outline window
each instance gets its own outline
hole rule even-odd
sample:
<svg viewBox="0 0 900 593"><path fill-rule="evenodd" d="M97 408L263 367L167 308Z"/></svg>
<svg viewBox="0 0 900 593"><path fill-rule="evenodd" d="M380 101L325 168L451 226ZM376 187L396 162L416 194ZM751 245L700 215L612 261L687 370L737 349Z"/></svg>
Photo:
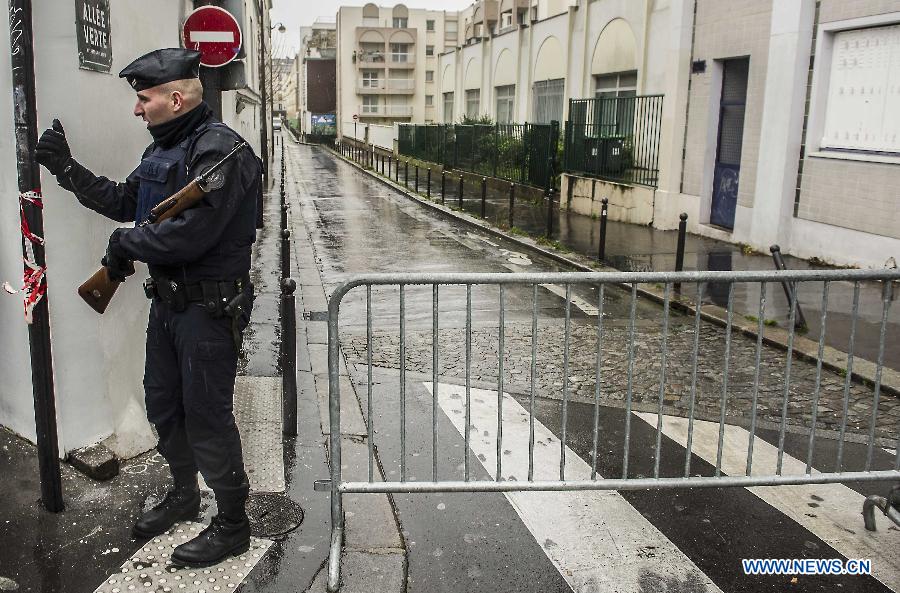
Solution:
<svg viewBox="0 0 900 593"><path fill-rule="evenodd" d="M431 19L427 19L429 20L426 20L426 31L433 32L435 29L435 21Z"/></svg>
<svg viewBox="0 0 900 593"><path fill-rule="evenodd" d="M376 95L365 95L363 97L362 114L377 114L379 111L379 97Z"/></svg>
<svg viewBox="0 0 900 593"><path fill-rule="evenodd" d="M509 27L513 24L513 20L512 11L507 11L501 14L501 29L505 29Z"/></svg>
<svg viewBox="0 0 900 593"><path fill-rule="evenodd" d="M425 103L426 107L433 107L433 102L434 96L432 95L426 95L425 98Z"/></svg>
<svg viewBox="0 0 900 593"><path fill-rule="evenodd" d="M900 153L900 110L897 105L900 82L900 25L835 32L834 36L821 143L821 148L875 152Z"/></svg>
<svg viewBox="0 0 900 593"><path fill-rule="evenodd" d="M512 123L514 118L514 109L515 85L497 86L495 90L496 96L496 123L503 124Z"/></svg>
<svg viewBox="0 0 900 593"><path fill-rule="evenodd" d="M427 46L426 47L426 56L433 56L434 54L434 47L433 45L429 45Z"/></svg>
<svg viewBox="0 0 900 593"><path fill-rule="evenodd" d="M447 92L443 94L443 120L445 123L449 123L453 121L454 102L454 92Z"/></svg>
<svg viewBox="0 0 900 593"><path fill-rule="evenodd" d="M425 73L425 81L428 82L433 82L434 80L434 71L432 70L427 70Z"/></svg>
<svg viewBox="0 0 900 593"><path fill-rule="evenodd" d="M455 39L458 33L458 21L445 21L445 27L444 25L445 33L446 37Z"/></svg>
<svg viewBox="0 0 900 593"><path fill-rule="evenodd" d="M379 73L376 69L376 71L363 71L362 76L362 88L379 88Z"/></svg>
<svg viewBox="0 0 900 593"><path fill-rule="evenodd" d="M367 27L379 27L379 21L378 17L364 17L362 22L362 26Z"/></svg>
<svg viewBox="0 0 900 593"><path fill-rule="evenodd" d="M473 119L478 117L480 105L480 89L470 89L465 91L466 107L466 116Z"/></svg>
<svg viewBox="0 0 900 593"><path fill-rule="evenodd" d="M391 53L391 62L404 63L409 61L409 44L399 43L390 43Z"/></svg>
<svg viewBox="0 0 900 593"><path fill-rule="evenodd" d="M535 82L533 86L533 103L534 107L533 116L534 123L548 123L562 120L563 108L564 79L555 79Z"/></svg>
<svg viewBox="0 0 900 593"><path fill-rule="evenodd" d="M595 102L594 108L593 121L596 125L596 134L603 137L608 136L619 136L630 135L633 131L633 127L635 104L636 89L637 75L636 71L623 72L595 76L595 98L602 100Z"/></svg>
<svg viewBox="0 0 900 593"><path fill-rule="evenodd" d="M629 71L626 72L598 75L594 77L595 85L595 97L600 98L623 97L632 97L636 95L637 71Z"/></svg>
<svg viewBox="0 0 900 593"><path fill-rule="evenodd" d="M407 28L408 24L408 18L402 17L394 17L393 19L392 26L395 28Z"/></svg>

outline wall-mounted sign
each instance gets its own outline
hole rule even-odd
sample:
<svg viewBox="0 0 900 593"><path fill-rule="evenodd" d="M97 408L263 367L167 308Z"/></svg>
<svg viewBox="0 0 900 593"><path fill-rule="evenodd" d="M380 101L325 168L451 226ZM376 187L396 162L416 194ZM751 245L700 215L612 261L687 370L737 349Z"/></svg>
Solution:
<svg viewBox="0 0 900 593"><path fill-rule="evenodd" d="M109 0L75 0L76 8L76 21L78 45L79 68L99 72L110 73L112 62L111 32Z"/></svg>

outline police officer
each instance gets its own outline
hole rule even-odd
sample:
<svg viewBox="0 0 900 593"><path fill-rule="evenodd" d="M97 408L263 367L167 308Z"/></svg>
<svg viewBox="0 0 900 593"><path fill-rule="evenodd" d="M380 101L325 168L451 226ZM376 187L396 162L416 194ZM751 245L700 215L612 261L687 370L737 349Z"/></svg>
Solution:
<svg viewBox="0 0 900 593"><path fill-rule="evenodd" d="M237 133L213 117L211 109L203 100L199 77L199 52L183 49L158 49L137 59L120 72L138 95L133 115L143 118L154 141L144 151L140 165L121 183L97 176L72 158L63 127L58 120L40 137L35 156L83 205L115 221L137 223L135 227L118 228L112 233L103 262L112 279L123 280L135 272L131 260L148 263L151 278L144 285L151 303L147 334L144 386L148 418L159 434L158 450L167 461L175 484L161 503L138 518L132 530L135 538L150 538L165 532L178 521L197 517L199 509L198 469L214 492L219 513L198 537L175 548L172 562L203 567L248 550L251 530L244 508L249 486L243 463L241 444L233 413L233 394L240 334L248 323L253 294L249 274L261 188L261 161L247 148L225 166L200 203L174 218L140 227L153 206L177 191L221 159L242 140Z"/></svg>

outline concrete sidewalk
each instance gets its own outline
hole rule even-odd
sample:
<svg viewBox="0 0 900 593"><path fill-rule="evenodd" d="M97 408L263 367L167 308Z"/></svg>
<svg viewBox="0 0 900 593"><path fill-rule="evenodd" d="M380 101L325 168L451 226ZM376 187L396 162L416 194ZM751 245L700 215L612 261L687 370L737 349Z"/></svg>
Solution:
<svg viewBox="0 0 900 593"><path fill-rule="evenodd" d="M314 390L318 409L319 437L327 445L331 430L329 412L327 344L327 299L317 265L311 234L316 232L317 211L309 192L304 190L304 176L292 162L292 149L297 150L300 144L284 135L287 158L286 191L290 206L292 276L297 280L299 297L297 301L298 391ZM386 494L346 495L342 500L345 523L341 565L341 591L345 593L366 592L400 593L405 590L406 574L406 553L392 503ZM365 480L368 476L367 426L362 413L356 385L347 369L342 352L339 376L341 387L341 430L342 476L346 479ZM323 566L308 591L324 593L327 577L327 566ZM329 500L329 493L316 493L323 500ZM376 466L376 480L383 479Z"/></svg>

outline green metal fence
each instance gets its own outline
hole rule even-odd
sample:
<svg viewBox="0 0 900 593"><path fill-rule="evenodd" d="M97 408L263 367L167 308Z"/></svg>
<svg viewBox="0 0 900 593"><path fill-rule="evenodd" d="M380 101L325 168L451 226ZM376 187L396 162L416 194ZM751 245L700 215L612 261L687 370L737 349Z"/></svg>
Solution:
<svg viewBox="0 0 900 593"><path fill-rule="evenodd" d="M441 164L447 167L543 188L551 187L558 169L559 123L549 124L513 124L479 125L433 124L426 125L404 124L399 125L398 150L401 155Z"/></svg>
<svg viewBox="0 0 900 593"><path fill-rule="evenodd" d="M658 180L658 159L663 95L648 95L647 96L598 98L592 99L570 99L568 120L566 126L563 171L590 176L613 181L656 187Z"/></svg>

